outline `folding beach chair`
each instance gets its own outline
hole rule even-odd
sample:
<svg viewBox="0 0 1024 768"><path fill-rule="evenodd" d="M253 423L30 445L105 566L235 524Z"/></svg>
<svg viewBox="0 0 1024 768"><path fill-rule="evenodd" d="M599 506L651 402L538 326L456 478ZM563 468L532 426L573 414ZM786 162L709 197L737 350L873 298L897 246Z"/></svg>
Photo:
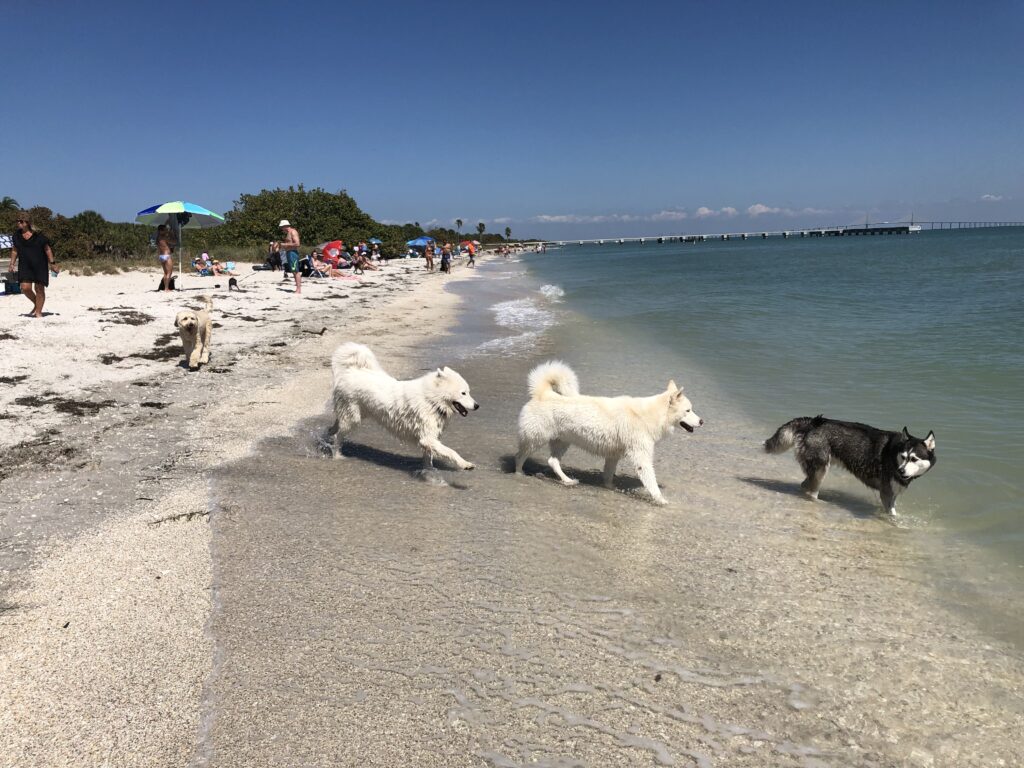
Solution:
<svg viewBox="0 0 1024 768"><path fill-rule="evenodd" d="M328 273L316 267L316 261L313 254L309 254L304 258L303 273L305 277L307 268L309 271L308 277L324 278L328 277Z"/></svg>

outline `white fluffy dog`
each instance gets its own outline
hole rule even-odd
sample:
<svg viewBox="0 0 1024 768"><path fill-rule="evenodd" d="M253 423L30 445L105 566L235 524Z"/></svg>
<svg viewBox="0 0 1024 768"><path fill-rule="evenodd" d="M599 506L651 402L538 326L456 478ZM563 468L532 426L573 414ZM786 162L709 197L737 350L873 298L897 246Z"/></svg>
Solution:
<svg viewBox="0 0 1024 768"><path fill-rule="evenodd" d="M366 346L351 342L340 345L332 356L334 424L332 448L333 458L341 458L342 438L365 417L372 418L399 439L419 446L423 451L424 468L432 468L434 456L450 461L462 470L474 470L474 464L466 461L455 451L440 442L440 436L450 416L457 412L463 417L480 406L471 398L468 383L454 370L444 367L413 380L399 381L383 370L372 351Z"/></svg>
<svg viewBox="0 0 1024 768"><path fill-rule="evenodd" d="M177 313L174 327L178 328L184 349L184 353L190 370L197 370L200 364L208 364L210 355L210 344L212 332L212 326L210 315L212 308L212 299L208 296L199 297L205 308L196 311L190 310L183 310Z"/></svg>
<svg viewBox="0 0 1024 768"><path fill-rule="evenodd" d="M522 409L519 418L519 446L516 458L516 472L521 472L525 461L534 450L545 444L550 446L549 465L564 485L576 485L579 481L569 478L563 471L559 461L573 444L605 459L603 474L604 485L611 489L617 464L623 457L631 463L647 491L658 505L667 503L658 486L653 466L654 447L657 441L674 430L676 424L691 433L704 422L693 410L690 402L672 380L664 392L648 397L597 397L580 395L576 374L564 363L552 361L536 366L529 374L528 382L531 399Z"/></svg>

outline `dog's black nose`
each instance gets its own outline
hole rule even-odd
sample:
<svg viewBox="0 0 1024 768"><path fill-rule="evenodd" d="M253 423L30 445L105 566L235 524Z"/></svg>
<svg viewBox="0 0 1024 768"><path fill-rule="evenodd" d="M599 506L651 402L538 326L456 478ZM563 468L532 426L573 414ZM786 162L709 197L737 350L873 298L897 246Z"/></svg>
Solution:
<svg viewBox="0 0 1024 768"><path fill-rule="evenodd" d="M473 410L475 410L479 409L480 406L479 403L475 403L474 406Z"/></svg>
<svg viewBox="0 0 1024 768"><path fill-rule="evenodd" d="M699 419L699 423L698 426L703 426L704 422L703 418Z"/></svg>

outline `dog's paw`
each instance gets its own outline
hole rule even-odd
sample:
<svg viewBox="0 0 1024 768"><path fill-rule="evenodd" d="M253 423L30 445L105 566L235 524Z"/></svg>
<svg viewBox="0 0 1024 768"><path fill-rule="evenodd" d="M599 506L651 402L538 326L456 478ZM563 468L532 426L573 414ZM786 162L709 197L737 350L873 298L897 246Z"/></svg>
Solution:
<svg viewBox="0 0 1024 768"><path fill-rule="evenodd" d="M667 499L662 496L657 497L652 497L652 502L659 506L666 506L668 503Z"/></svg>
<svg viewBox="0 0 1024 768"><path fill-rule="evenodd" d="M464 462L460 465L460 469L465 470L472 470L476 469L474 463Z"/></svg>
<svg viewBox="0 0 1024 768"><path fill-rule="evenodd" d="M567 480L560 481L564 486L569 487L577 486L579 483L579 479L571 479Z"/></svg>

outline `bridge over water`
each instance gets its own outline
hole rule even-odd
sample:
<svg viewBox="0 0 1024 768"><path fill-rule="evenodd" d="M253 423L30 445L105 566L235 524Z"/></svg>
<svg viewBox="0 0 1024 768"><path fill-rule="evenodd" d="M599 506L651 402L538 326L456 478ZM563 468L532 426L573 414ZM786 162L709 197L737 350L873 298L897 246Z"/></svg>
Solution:
<svg viewBox="0 0 1024 768"><path fill-rule="evenodd" d="M573 240L545 241L549 245L584 244L605 244L682 242L695 243L718 240L766 239L772 237L790 238L801 237L878 236L915 234L925 230L945 230L1002 227L1024 227L1024 222L933 221L882 223L847 226L836 226L783 230L701 234L681 234Z"/></svg>

